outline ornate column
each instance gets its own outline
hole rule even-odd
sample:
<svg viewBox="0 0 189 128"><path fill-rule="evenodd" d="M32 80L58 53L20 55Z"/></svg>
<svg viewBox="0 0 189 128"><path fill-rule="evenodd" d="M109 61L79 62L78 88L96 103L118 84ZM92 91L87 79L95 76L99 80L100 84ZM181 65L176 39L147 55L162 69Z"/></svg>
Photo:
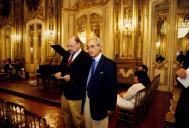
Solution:
<svg viewBox="0 0 189 128"><path fill-rule="evenodd" d="M155 61L155 56L156 54L154 48L155 50L155 44L154 46L155 40L154 34L155 35L156 35L156 31L155 33L156 27L154 26L156 26L154 13L155 3L156 5L156 0L150 0L148 4L146 3L147 4L146 7L146 22L144 22L144 42L147 42L145 43L144 43L143 52L145 57L143 57L145 61L146 59L146 64L148 65L149 69L149 74L152 80L153 76L153 61Z"/></svg>
<svg viewBox="0 0 189 128"><path fill-rule="evenodd" d="M39 51L38 47L39 43L38 45L39 42L38 41L37 32L34 33L34 38L33 51L33 60L34 68L38 62L38 49Z"/></svg>
<svg viewBox="0 0 189 128"><path fill-rule="evenodd" d="M114 59L114 47L113 32L113 25L114 27L113 22L113 1L109 1L107 5L105 7L105 14L106 12L105 17L105 32L104 37L105 35L104 42L104 46L103 46L105 51L104 52L105 55L112 59Z"/></svg>
<svg viewBox="0 0 189 128"><path fill-rule="evenodd" d="M30 44L30 39L28 39L29 37L29 28L26 29L26 34L24 34L25 36L24 35L24 40L25 44L24 42L25 50L25 55L26 69L27 71L31 71L29 69L29 63L31 62L31 58L30 51L31 53ZM28 25L27 27L29 27Z"/></svg>
<svg viewBox="0 0 189 128"><path fill-rule="evenodd" d="M68 19L68 13L67 13L62 10L61 17L61 28L62 26L61 31L61 44L64 48L66 45L66 39L68 36L68 27L67 23L68 25L68 20L65 19Z"/></svg>
<svg viewBox="0 0 189 128"><path fill-rule="evenodd" d="M168 36L168 40L167 43L168 43L167 47L167 51L170 51L167 53L169 58L168 61L168 77L169 75L168 79L169 91L172 91L175 79L176 63L176 54L177 50L176 46L177 40L176 42L177 38L177 10L176 12L177 8L177 0L169 0L170 2L170 17L168 23L169 21L167 36Z"/></svg>
<svg viewBox="0 0 189 128"><path fill-rule="evenodd" d="M62 10L62 29L61 27L62 31L62 34L61 43L63 47L66 47L67 42L68 38L69 37L74 34L75 34L74 27L75 29L75 22L74 24L75 16L75 12L73 11Z"/></svg>
<svg viewBox="0 0 189 128"><path fill-rule="evenodd" d="M5 59L5 44L3 40L3 38L0 38L0 42L2 42L1 45L0 50L0 54L1 56L0 55L1 60L0 61L4 59ZM3 36L2 31L2 28L0 32L0 37L4 37Z"/></svg>

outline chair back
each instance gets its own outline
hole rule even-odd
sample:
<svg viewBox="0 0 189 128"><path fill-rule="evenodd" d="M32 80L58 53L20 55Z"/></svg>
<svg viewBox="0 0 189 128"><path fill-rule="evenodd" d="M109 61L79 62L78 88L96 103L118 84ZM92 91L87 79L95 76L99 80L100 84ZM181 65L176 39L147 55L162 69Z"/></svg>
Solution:
<svg viewBox="0 0 189 128"><path fill-rule="evenodd" d="M145 88L141 90L136 93L135 100L135 109L139 108L140 107L144 104L147 93L147 88Z"/></svg>
<svg viewBox="0 0 189 128"><path fill-rule="evenodd" d="M154 86L156 87L154 87L156 91L158 88L158 87L160 80L160 74L156 76L154 80L155 85Z"/></svg>
<svg viewBox="0 0 189 128"><path fill-rule="evenodd" d="M158 88L159 83L160 79L160 74L156 75L152 81L151 85L153 90L157 90Z"/></svg>
<svg viewBox="0 0 189 128"><path fill-rule="evenodd" d="M135 105L133 109L131 110L132 109L127 109L119 108L119 119L124 121L125 122L129 124L127 125L136 126L140 125L140 123L142 120L143 116L144 106L148 90L148 88L145 88L141 90L136 93L135 98Z"/></svg>
<svg viewBox="0 0 189 128"><path fill-rule="evenodd" d="M21 127L25 126L25 119L24 112L25 108L22 106L16 103L12 102L6 102L7 111L9 112L7 112L8 116L8 120L16 127Z"/></svg>
<svg viewBox="0 0 189 128"><path fill-rule="evenodd" d="M36 114L30 111L26 110L25 110L26 124L27 128L50 128L50 127L47 123L45 118L43 118Z"/></svg>
<svg viewBox="0 0 189 128"><path fill-rule="evenodd" d="M7 113L6 109L7 110L5 105L5 101L2 99L0 99L0 118L2 118L6 119L7 118L7 114L5 113Z"/></svg>

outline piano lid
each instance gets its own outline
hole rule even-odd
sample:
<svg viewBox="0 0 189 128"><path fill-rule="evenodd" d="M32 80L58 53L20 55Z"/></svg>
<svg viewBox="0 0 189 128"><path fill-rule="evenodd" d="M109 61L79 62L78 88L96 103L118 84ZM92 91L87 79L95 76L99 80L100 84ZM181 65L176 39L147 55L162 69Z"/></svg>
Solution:
<svg viewBox="0 0 189 128"><path fill-rule="evenodd" d="M58 53L59 53L62 57L65 50L60 46L62 45L51 45L52 48Z"/></svg>

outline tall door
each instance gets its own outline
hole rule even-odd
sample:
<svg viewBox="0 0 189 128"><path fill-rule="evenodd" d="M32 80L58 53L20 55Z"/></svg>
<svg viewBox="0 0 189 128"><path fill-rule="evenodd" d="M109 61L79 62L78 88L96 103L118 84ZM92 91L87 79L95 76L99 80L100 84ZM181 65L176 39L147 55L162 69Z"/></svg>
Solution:
<svg viewBox="0 0 189 128"><path fill-rule="evenodd" d="M42 27L43 26L41 22L33 22L27 25L27 41L25 45L26 49L26 62L28 69L29 72L31 73L35 73L37 68L38 68L38 64L41 62L42 56Z"/></svg>

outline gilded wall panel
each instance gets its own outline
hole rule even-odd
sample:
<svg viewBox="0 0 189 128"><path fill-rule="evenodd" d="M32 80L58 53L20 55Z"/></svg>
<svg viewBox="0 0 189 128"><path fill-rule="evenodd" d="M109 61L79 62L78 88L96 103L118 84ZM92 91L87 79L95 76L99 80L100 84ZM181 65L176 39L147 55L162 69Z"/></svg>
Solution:
<svg viewBox="0 0 189 128"><path fill-rule="evenodd" d="M11 39L11 35L13 32L13 28L11 26L7 25L3 27L2 30L2 42L3 40L2 44L3 45L1 45L4 50L4 57L3 58L5 59L14 57L12 55L14 54L13 45L14 45Z"/></svg>
<svg viewBox="0 0 189 128"><path fill-rule="evenodd" d="M36 1L30 0L26 0L25 2L24 11L25 9L24 13L25 12L24 16L25 14L25 22L28 22L29 20L36 19L44 20L45 18L45 6L46 8L45 4L45 0L34 0Z"/></svg>
<svg viewBox="0 0 189 128"><path fill-rule="evenodd" d="M115 13L114 20L114 26L115 24L114 31L115 35L114 33L115 41L114 39L115 47L115 57L117 61L118 64L124 62L132 65L129 66L135 67L140 63L142 62L143 52L142 53L143 43L143 15L142 17L143 8L142 1L140 0L116 0L114 7L115 5L114 15Z"/></svg>
<svg viewBox="0 0 189 128"><path fill-rule="evenodd" d="M90 13L92 14L87 14L81 15L78 19L77 17L76 23L77 33L80 38L81 38L82 42L86 43L86 42L90 37L95 36L101 37L101 30L102 32L101 28L102 30L101 26L102 22L102 17L96 13Z"/></svg>

